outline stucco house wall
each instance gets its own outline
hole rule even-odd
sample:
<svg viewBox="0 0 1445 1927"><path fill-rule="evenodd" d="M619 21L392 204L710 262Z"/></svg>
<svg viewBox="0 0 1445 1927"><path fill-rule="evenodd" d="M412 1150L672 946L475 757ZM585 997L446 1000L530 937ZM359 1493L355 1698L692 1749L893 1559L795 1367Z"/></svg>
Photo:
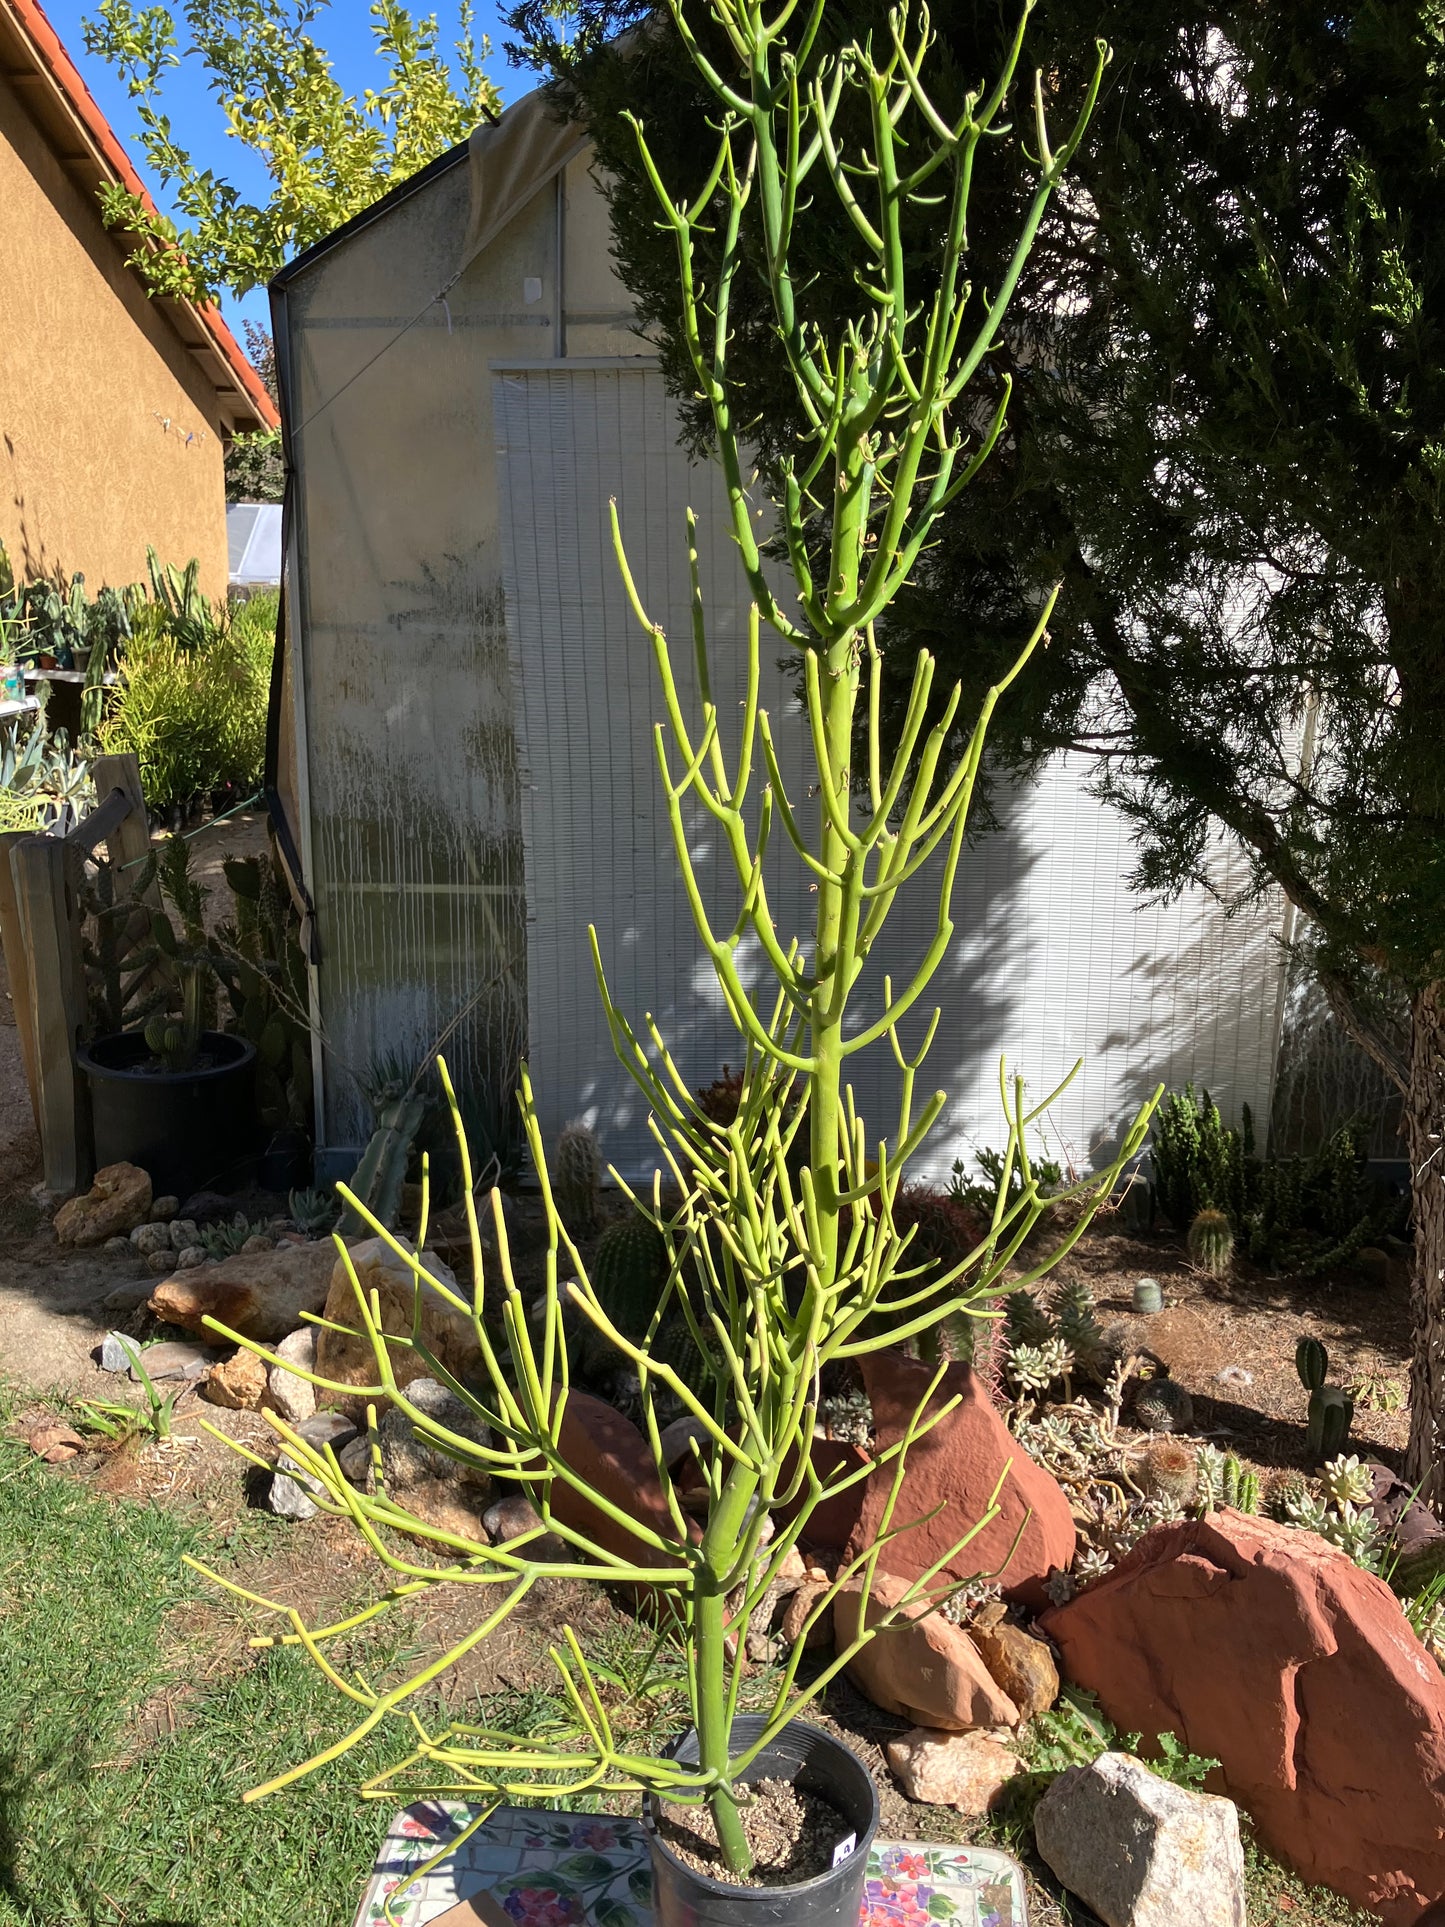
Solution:
<svg viewBox="0 0 1445 1927"><path fill-rule="evenodd" d="M18 576L83 573L90 588L143 578L148 544L175 565L197 557L206 594L223 598L228 577L223 448L233 429L264 426L264 398L249 392L239 350L215 312L152 299L126 260L132 239L104 228L96 192L99 179L134 177L123 157L106 158L115 138L31 0L0 0L0 256L0 538Z"/></svg>

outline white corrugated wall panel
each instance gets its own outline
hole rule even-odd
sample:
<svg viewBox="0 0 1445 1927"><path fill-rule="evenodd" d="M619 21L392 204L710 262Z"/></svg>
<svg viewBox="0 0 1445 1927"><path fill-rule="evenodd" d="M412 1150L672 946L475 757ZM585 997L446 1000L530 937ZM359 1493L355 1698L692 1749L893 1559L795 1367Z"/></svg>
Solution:
<svg viewBox="0 0 1445 1927"><path fill-rule="evenodd" d="M652 1166L641 1099L615 1062L589 962L585 929L595 922L616 998L637 1024L653 1013L687 1079L701 1086L741 1056L678 879L651 743L662 708L649 646L627 604L608 538L608 498L616 496L632 567L648 609L675 639L683 686L691 688L684 510L695 507L716 692L725 718L742 690L746 601L715 470L687 462L660 376L649 363L604 367L557 365L495 375L507 618L519 709L528 918L529 1058L547 1135L575 1114L595 1120L608 1158L630 1174ZM1166 907L1140 904L1124 883L1134 858L1124 821L1086 794L1083 765L1064 758L1001 800L1002 827L965 856L955 897L956 942L934 985L944 1016L922 1088L944 1088L950 1100L920 1167L940 1176L974 1144L1001 1141L996 1069L1002 1052L1040 1093L1082 1058L1082 1071L1055 1109L1047 1140L1083 1166L1108 1146L1135 1104L1157 1082L1203 1081L1231 1112L1243 1101L1267 1115L1279 997L1278 908L1268 902L1230 918L1202 891ZM937 905L926 873L899 900L884 948L896 984L928 945ZM874 1137L890 1127L897 1106L894 1062L885 1044L851 1061L857 1099ZM805 875L778 832L770 890L785 933L808 930L813 906ZM786 672L772 669L768 698L797 801L806 796L802 732ZM699 822L693 850L709 896L730 924L731 875L715 876L710 821ZM859 990L860 1023L875 1009L883 956Z"/></svg>

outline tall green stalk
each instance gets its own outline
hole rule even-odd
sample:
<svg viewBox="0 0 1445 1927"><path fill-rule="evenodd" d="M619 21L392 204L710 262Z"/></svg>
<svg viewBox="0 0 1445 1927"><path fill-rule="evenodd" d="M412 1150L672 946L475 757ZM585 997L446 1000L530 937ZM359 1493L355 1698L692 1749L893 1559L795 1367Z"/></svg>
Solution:
<svg viewBox="0 0 1445 1927"><path fill-rule="evenodd" d="M942 764L960 698L955 687L929 727L934 661L920 654L899 742L884 758L877 623L914 568L939 514L969 482L1003 430L1007 393L980 430L970 385L996 334L1044 206L1086 127L1106 53L1066 142L1053 152L1034 80L1038 187L1001 288L976 303L962 271L975 151L998 124L1021 54L1017 38L997 84L945 121L918 78L932 38L926 16L893 15L888 48L824 46L824 3L710 0L731 63L725 76L693 38L682 0L668 0L673 22L719 102L718 149L702 192L685 204L668 193L638 125L639 149L676 242L685 329L697 385L711 407L734 537L751 593L744 701L736 718L715 702L695 542L690 543L697 714L682 702L670 639L642 606L613 511L618 566L653 648L664 710L654 745L683 887L746 1056L736 1119L724 1126L705 1113L650 1019L639 1030L609 995L595 931L592 950L615 1048L644 1093L662 1164L644 1208L666 1235L670 1271L649 1329L640 1340L615 1325L553 1196L527 1072L521 1109L548 1225L547 1279L538 1310L523 1301L496 1195L489 1251L477 1226L465 1141L457 1125L472 1232L473 1289L467 1298L358 1204L357 1208L415 1274L414 1331L400 1339L481 1421L460 1433L410 1403L350 1258L359 1330L377 1358L375 1387L447 1455L525 1486L542 1527L490 1548L414 1518L382 1488L368 1496L277 1420L290 1453L397 1576L391 1593L362 1615L314 1632L293 1611L290 1634L365 1711L349 1738L255 1791L268 1794L321 1764L408 1703L513 1609L540 1576L593 1577L665 1594L686 1646L698 1764L634 1756L619 1741L580 1644L567 1628L552 1655L577 1728L564 1746L457 1723L437 1733L416 1718L412 1754L365 1790L389 1798L394 1779L487 1800L628 1787L711 1809L728 1866L751 1866L737 1803L756 1757L882 1629L944 1602L969 1576L966 1547L998 1514L998 1498L885 1610L872 1592L892 1540L915 1522L898 1513L909 1451L959 1403L940 1366L901 1437L862 1469L821 1477L811 1461L822 1375L828 1367L905 1342L1006 1289L1033 1283L1072 1246L1146 1133L1144 1106L1110 1167L1063 1193L1079 1203L1071 1230L1037 1263L1019 1257L1045 1206L1024 1140L1040 1110L1000 1071L1008 1139L994 1218L976 1247L942 1276L922 1276L894 1219L902 1173L946 1101L914 1090L941 1013L909 1056L899 1033L953 942L952 893L991 711L1046 629L1048 605L1019 664L987 697L962 760ZM749 223L807 428L783 477L778 530L792 580L784 599L763 565L728 366L729 307ZM750 1622L820 1506L867 1478L885 1486L878 1536L822 1591L778 1680L757 1741L737 1751L732 1737ZM562 1443L571 1380L564 1300L637 1369L642 1418L667 1524L634 1516L575 1469ZM396 1602L438 1583L491 1587L502 1601L436 1662L387 1692L329 1666L325 1646ZM790 251L809 193L837 194L859 239L859 310L825 330L803 320ZM849 1025L849 1001L900 891L929 866L937 916L926 955L870 1022ZM789 795L761 691L764 627L801 661L816 824ZM663 1451L659 1391L696 1422L707 1511L695 1534ZM892 1050L900 1093L892 1127L871 1139L847 1081L850 1059L873 1046ZM691 859L688 804L710 817L736 874L735 919L718 927ZM777 828L817 891L812 931L781 930L769 903L770 841ZM434 1295L468 1317L481 1365L464 1384L426 1346L421 1307ZM859 1634L802 1685L797 1670L808 1634L847 1586L860 1592ZM912 286L902 243L903 208L918 198L937 202L938 255ZM724 237L720 271L706 290L695 276L693 238L705 222ZM654 1354L659 1332L684 1324L692 1347L685 1369ZM767 998L745 985L738 955L745 944L772 972ZM396 1529L421 1537L448 1560L423 1564L397 1550ZM534 1557L540 1531L558 1534L562 1558Z"/></svg>

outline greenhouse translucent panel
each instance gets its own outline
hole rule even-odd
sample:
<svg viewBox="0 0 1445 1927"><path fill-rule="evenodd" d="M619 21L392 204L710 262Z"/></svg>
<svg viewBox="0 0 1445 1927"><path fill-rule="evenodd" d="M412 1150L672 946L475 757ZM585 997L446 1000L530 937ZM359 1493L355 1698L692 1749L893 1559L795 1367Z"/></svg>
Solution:
<svg viewBox="0 0 1445 1927"><path fill-rule="evenodd" d="M637 1025L653 1015L688 1083L703 1086L743 1054L690 917L663 809L651 735L662 710L648 642L627 605L608 535L608 498L616 497L630 562L650 615L685 644L689 634L685 509L695 507L716 694L725 723L742 697L746 599L714 470L691 464L676 444L676 421L655 367L640 365L501 369L495 379L507 616L517 693L528 908L527 969L531 1069L547 1135L578 1114L596 1122L607 1157L635 1177L655 1164L641 1098L615 1062L589 959L586 927L595 923L615 999ZM1281 1002L1277 904L1268 901L1231 918L1202 890L1166 907L1140 905L1125 882L1135 857L1125 822L1087 794L1081 765L1065 759L999 799L1000 827L964 856L954 901L955 938L935 986L944 1015L922 1087L944 1089L949 1101L919 1168L943 1178L954 1159L1002 1138L997 1075L1000 1055L1041 1095L1080 1061L1080 1072L1052 1110L1043 1142L1081 1169L1108 1150L1131 1111L1157 1082L1203 1081L1231 1111L1245 1101L1266 1116ZM899 982L927 948L937 922L937 876L924 872L900 900L882 950L856 994L859 1025L878 1012L884 963ZM769 703L795 802L806 811L805 757L790 677L777 642L765 646ZM875 1138L896 1116L896 1071L886 1045L851 1060L857 1103ZM808 878L779 835L768 886L785 934L806 934L812 921ZM708 897L725 928L735 915L736 888L707 821L689 821L690 846ZM684 689L694 696L687 645L677 651ZM1230 888L1230 857L1219 853L1220 885Z"/></svg>

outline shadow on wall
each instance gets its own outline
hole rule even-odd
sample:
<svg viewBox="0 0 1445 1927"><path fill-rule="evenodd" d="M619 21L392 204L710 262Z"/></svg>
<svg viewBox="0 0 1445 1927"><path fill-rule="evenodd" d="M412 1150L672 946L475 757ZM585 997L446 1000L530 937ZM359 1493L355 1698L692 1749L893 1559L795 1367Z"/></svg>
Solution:
<svg viewBox="0 0 1445 1927"><path fill-rule="evenodd" d="M1090 1147L1096 1164L1111 1156L1128 1120L1160 1083L1168 1093L1191 1083L1210 1092L1228 1123L1240 1125L1244 1106L1249 1105L1261 1149L1268 1126L1284 961L1279 942L1280 913L1273 896L1230 914L1223 900L1192 894L1186 922L1176 946L1140 953L1130 969L1139 1016L1131 1026L1103 1038L1098 1050L1121 1052L1126 1066L1119 1114Z"/></svg>
<svg viewBox="0 0 1445 1927"><path fill-rule="evenodd" d="M918 1005L899 1022L899 1045L910 1059L920 1048L936 1006L943 1016L915 1086L914 1118L936 1089L949 1098L929 1137L908 1165L909 1176L944 1183L955 1157L970 1163L973 1142L1001 1141L1006 1134L995 1096L975 1134L978 1066L994 1064L1017 1025L1018 1004L1028 982L1028 932L1016 914L1037 858L1026 831L1028 798L1010 789L996 798L997 825L964 852L952 898L955 941ZM746 1047L727 1013L710 960L691 924L669 845L659 862L650 894L633 898L633 916L619 923L600 913L599 940L610 978L617 960L630 952L656 966L653 989L684 985L683 994L660 1000L652 1013L673 1060L691 1088L700 1088L743 1061ZM849 1030L857 1036L884 1012L884 976L890 976L895 1000L907 989L935 934L942 861L936 858L901 890L896 909L850 998ZM845 1071L872 1153L881 1137L896 1135L901 1085L898 1066L886 1036L851 1057ZM620 1067L606 1063L584 1096L584 1109L604 1140L632 1142L645 1109L640 1093ZM790 845L783 860L770 851L770 886L783 938L809 934L813 897ZM701 824L690 824L692 855L718 926L729 927L739 899L734 873ZM754 939L743 954L742 973L767 1013L776 981ZM584 944L574 959L581 995L598 997ZM625 1001L626 1015L638 1030L646 1012ZM659 799L655 815L658 834L667 837Z"/></svg>

